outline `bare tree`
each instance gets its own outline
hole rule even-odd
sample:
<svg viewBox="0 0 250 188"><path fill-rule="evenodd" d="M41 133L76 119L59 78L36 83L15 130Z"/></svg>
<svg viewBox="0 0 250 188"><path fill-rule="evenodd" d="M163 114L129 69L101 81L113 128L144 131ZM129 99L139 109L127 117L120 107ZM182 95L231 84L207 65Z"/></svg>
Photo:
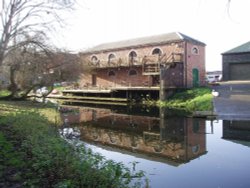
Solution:
<svg viewBox="0 0 250 188"><path fill-rule="evenodd" d="M46 37L47 33L56 27L55 24L63 25L63 18L61 13L66 10L71 10L75 2L74 0L2 0L0 7L0 67L4 62L4 60L8 55L11 51L19 47L25 43L27 43L27 36L34 36L38 34L41 38L41 36Z"/></svg>
<svg viewBox="0 0 250 188"><path fill-rule="evenodd" d="M78 54L70 53L66 51L57 51L55 55L54 54L53 62L49 68L54 71L52 72L57 75L57 82L62 82L66 81L73 82L77 81L79 79L79 75L82 73L83 69L82 63Z"/></svg>
<svg viewBox="0 0 250 188"><path fill-rule="evenodd" d="M9 96L4 98L21 99L26 98L30 91L40 88L45 86L50 89L47 93L42 93L42 97L44 97L52 91L55 82L70 81L76 81L81 73L82 68L81 64L80 59L78 55L60 51L52 48L50 46L44 45L45 43L41 41L31 40L24 45L11 51L5 60L5 67L9 67L9 71L8 74L10 82L8 89L11 93Z"/></svg>
<svg viewBox="0 0 250 188"><path fill-rule="evenodd" d="M24 44L18 48L11 50L8 55L5 59L5 67L9 67L9 76L10 84L8 88L11 93L9 97L14 98L21 98L26 97L29 92L34 88L39 87L53 85L53 79L55 78L50 75L48 70L49 64L51 64L53 60L54 54L52 50L48 46L42 45L41 40L38 44L37 40L30 40L25 44Z"/></svg>

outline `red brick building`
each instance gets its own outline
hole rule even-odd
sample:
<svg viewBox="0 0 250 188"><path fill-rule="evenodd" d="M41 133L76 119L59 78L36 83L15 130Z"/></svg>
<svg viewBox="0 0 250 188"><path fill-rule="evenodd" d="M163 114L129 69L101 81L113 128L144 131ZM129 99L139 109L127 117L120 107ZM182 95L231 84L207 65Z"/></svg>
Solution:
<svg viewBox="0 0 250 188"><path fill-rule="evenodd" d="M118 90L139 91L145 94L146 91L154 91L159 93L159 97L163 99L165 98L167 93L175 88L186 88L195 87L205 84L205 44L188 36L178 32L165 34L116 42L103 44L96 46L80 53L80 56L84 59L86 64L93 68L93 72L83 73L80 85L81 88L95 88L120 91Z"/></svg>

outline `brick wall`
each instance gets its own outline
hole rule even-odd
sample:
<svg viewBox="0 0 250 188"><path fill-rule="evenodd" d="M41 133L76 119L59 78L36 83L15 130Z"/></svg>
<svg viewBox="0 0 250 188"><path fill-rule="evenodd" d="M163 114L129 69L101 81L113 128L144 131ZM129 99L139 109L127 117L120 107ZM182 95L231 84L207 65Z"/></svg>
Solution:
<svg viewBox="0 0 250 188"><path fill-rule="evenodd" d="M151 46L140 47L134 48L129 48L117 50L108 51L91 54L83 55L84 56L90 61L91 59L91 57L96 56L101 63L105 65L105 63L107 63L109 55L111 54L115 54L117 61L120 57L124 62L128 61L129 54L131 51L135 51L137 53L137 57L141 60L144 56L148 56L153 54L152 53L155 48L159 48L161 49L163 54L166 53L167 56L171 54L172 52L179 53L183 53L184 51L184 44L183 42L179 42L177 43L173 43L161 45Z"/></svg>
<svg viewBox="0 0 250 188"><path fill-rule="evenodd" d="M161 72L161 77L162 81L161 83L164 88L172 87L173 86L180 87L184 87L184 82L183 84L184 79L183 70L183 63L176 63L175 66L171 67L167 69L162 69Z"/></svg>
<svg viewBox="0 0 250 188"><path fill-rule="evenodd" d="M133 68L121 68L117 70L114 69L115 74L116 72L115 76L107 76L107 71L102 71L98 76L98 80L100 84L106 81L110 82L109 83L109 85L111 81L113 85L118 86L138 86L142 85L147 86L151 85L151 78L148 76L142 75L142 71L141 67L137 67ZM129 73L131 73L130 71L134 72L134 71L138 74L134 75L130 75ZM113 69L108 70L109 71Z"/></svg>
<svg viewBox="0 0 250 188"><path fill-rule="evenodd" d="M189 159L196 158L196 157L205 153L206 153L206 131L206 127L205 120L201 119L187 118L186 123L187 121L186 133L188 146L187 150L187 154Z"/></svg>
<svg viewBox="0 0 250 188"><path fill-rule="evenodd" d="M152 76L142 75L142 68L140 67L130 67L132 68L127 67L123 67L121 68L113 68L101 69L96 72L96 79L97 87L107 88L111 87L130 86L151 86L152 84ZM88 86L92 84L92 76L87 74L83 74L81 79L80 86L81 87ZM138 74L134 75L129 75L130 70L131 71L134 71ZM115 74L110 76L109 74L112 70Z"/></svg>
<svg viewBox="0 0 250 188"><path fill-rule="evenodd" d="M199 85L205 85L205 47L200 45L190 44L192 43L181 41L183 42L174 42L166 44L159 45L153 46L148 46L133 48L118 49L116 50L100 52L92 54L82 54L82 58L87 59L90 61L93 56L96 56L100 62L102 68L103 67L107 66L109 54L114 54L118 62L118 59L122 60L123 65L128 65L129 53L134 50L137 54L137 58L140 60L145 56L152 55L153 49L157 48L161 49L162 53L168 56L172 53L181 53L186 55L183 60L184 62L183 68L184 72L183 71L184 86L191 87L193 86L193 69L199 69ZM127 86L151 86L153 81L151 76L142 75L142 67L138 67L108 68L103 68L99 69L96 73L96 80L97 86L102 87ZM92 85L92 77L86 73L82 75L81 80L80 86ZM137 75L130 76L128 72L132 69L136 70ZM116 76L109 76L109 71L113 70ZM194 47L198 49L198 53L196 54L192 52Z"/></svg>
<svg viewBox="0 0 250 188"><path fill-rule="evenodd" d="M206 73L205 66L205 47L203 46L199 46L191 43L187 43L187 47L186 52L187 52L186 57L186 70L187 68L186 74L187 84L186 82L187 87L193 87L193 69L198 69L199 71L199 85L203 86L204 84L205 86L205 77ZM193 51L193 48L197 48L198 49L198 53L196 55Z"/></svg>

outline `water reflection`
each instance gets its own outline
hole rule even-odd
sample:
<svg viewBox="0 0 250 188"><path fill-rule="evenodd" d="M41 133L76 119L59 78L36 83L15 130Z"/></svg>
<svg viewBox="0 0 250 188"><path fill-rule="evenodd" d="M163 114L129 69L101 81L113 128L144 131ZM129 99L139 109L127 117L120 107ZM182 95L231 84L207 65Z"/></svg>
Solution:
<svg viewBox="0 0 250 188"><path fill-rule="evenodd" d="M244 121L234 120L236 121L223 120L223 138L227 139L240 140L245 140L250 141L250 122L248 121Z"/></svg>
<svg viewBox="0 0 250 188"><path fill-rule="evenodd" d="M131 161L138 161L137 168L146 172L150 182L150 187L169 187L173 188L188 187L196 188L205 187L209 188L214 187L243 187L241 188L250 187L249 172L250 174L250 144L249 140L250 130L250 121L236 121L195 119L189 118L172 116L172 112L161 109L156 110L143 108L116 108L79 107L61 108L61 115L64 122L61 132L62 135L77 144L83 143L77 139L83 140L86 147L91 148L94 152L98 152L102 155L109 159L129 165Z"/></svg>
<svg viewBox="0 0 250 188"><path fill-rule="evenodd" d="M109 159L126 164L133 161L138 161L137 168L146 172L146 174L150 181L150 187L169 187L173 188L188 187L196 188L205 187L209 188L214 187L243 187L241 188L250 187L249 172L250 174L250 162L249 158L250 154L250 121L238 121L216 120L212 121L203 119L197 119L172 116L172 113L163 109L156 110L143 108L132 109L128 108L120 108L74 107L60 108L61 114L64 124L60 133L65 137L78 143L83 143L77 139L83 140L85 145Z"/></svg>
<svg viewBox="0 0 250 188"><path fill-rule="evenodd" d="M250 147L250 142L249 144L250 138L250 121L230 120L223 120L223 133L222 138L227 139L225 140L230 140L233 142L244 145Z"/></svg>
<svg viewBox="0 0 250 188"><path fill-rule="evenodd" d="M206 125L204 119L198 119L182 117L165 117L167 112L163 111L159 112L161 117L144 115L141 113L136 113L132 114L125 110L83 107L80 108L72 109L67 108L62 114L62 118L65 123L63 131L68 137L80 134L81 140L97 145L114 150L121 151L136 156L166 163L175 166L189 162L189 161L207 153L206 144ZM78 124L77 128L70 128L67 126L75 124ZM212 124L211 126L211 133L212 131Z"/></svg>

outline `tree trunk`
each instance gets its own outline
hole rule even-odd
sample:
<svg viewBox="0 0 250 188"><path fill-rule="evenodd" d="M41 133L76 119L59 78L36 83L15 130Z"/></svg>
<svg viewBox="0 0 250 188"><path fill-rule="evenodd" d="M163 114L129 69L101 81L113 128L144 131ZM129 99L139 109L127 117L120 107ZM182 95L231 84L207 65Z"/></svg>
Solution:
<svg viewBox="0 0 250 188"><path fill-rule="evenodd" d="M15 73L17 69L17 67L15 66L11 66L10 71L10 84L9 88L8 88L11 93L10 96L14 97L16 94L18 90L17 84L15 82Z"/></svg>

